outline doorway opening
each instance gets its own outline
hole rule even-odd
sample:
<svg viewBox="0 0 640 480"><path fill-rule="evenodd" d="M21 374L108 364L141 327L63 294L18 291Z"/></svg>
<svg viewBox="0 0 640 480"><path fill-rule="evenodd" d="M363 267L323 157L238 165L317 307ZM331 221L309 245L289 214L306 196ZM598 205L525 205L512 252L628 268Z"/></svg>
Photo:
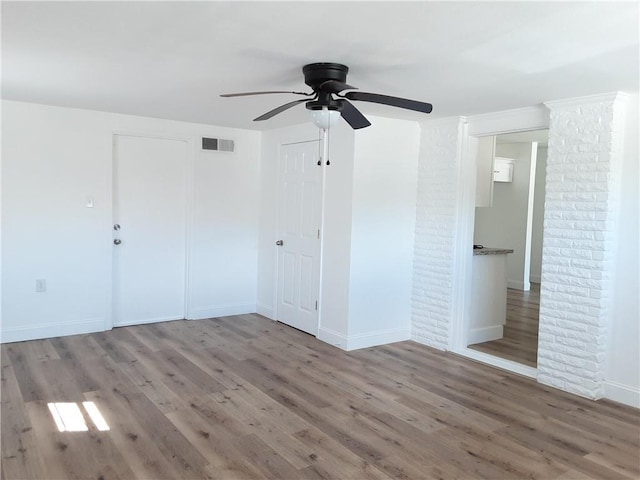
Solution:
<svg viewBox="0 0 640 480"><path fill-rule="evenodd" d="M537 367L538 334L542 256L542 242L548 129L484 137L493 143L493 168L489 195L482 205L475 208L474 235L474 247L472 297L469 322L466 334L466 348L533 369Z"/></svg>

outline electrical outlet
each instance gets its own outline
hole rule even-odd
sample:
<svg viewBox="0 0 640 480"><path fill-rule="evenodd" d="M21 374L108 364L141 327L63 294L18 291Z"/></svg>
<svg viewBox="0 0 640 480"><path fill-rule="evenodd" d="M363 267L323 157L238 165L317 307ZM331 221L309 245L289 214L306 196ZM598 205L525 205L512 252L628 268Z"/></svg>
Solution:
<svg viewBox="0 0 640 480"><path fill-rule="evenodd" d="M46 279L36 279L36 284L35 291L38 292L45 292L46 290Z"/></svg>

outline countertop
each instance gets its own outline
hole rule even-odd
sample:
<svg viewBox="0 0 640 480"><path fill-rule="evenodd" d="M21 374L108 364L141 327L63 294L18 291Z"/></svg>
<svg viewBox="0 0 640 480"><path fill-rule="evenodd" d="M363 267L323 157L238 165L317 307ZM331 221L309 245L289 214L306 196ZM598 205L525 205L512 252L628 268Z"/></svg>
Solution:
<svg viewBox="0 0 640 480"><path fill-rule="evenodd" d="M473 251L473 255L496 255L509 254L513 253L514 249L496 248L489 248L485 247L481 249L474 249Z"/></svg>

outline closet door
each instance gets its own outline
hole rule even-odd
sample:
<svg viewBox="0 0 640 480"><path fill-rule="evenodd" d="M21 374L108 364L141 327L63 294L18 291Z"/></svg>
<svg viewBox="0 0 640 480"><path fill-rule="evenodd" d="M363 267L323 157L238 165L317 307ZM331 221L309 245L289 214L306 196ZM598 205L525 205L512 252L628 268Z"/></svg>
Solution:
<svg viewBox="0 0 640 480"><path fill-rule="evenodd" d="M317 165L318 157L318 141L282 145L280 152L279 238L278 271L278 293L277 320L313 335L318 335L318 315L320 260L320 234L322 190L322 168Z"/></svg>
<svg viewBox="0 0 640 480"><path fill-rule="evenodd" d="M187 143L183 141L136 136L114 135L114 220L113 233L114 269L113 326L120 326L180 319L185 318L186 252L186 219Z"/></svg>

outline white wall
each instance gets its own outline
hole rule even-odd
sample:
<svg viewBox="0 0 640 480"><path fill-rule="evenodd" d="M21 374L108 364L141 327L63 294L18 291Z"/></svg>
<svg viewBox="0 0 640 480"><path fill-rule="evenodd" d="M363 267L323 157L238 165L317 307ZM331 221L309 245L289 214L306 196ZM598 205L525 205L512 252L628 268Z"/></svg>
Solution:
<svg viewBox="0 0 640 480"><path fill-rule="evenodd" d="M342 121L330 131L329 166L324 166L324 192L322 238L322 266L319 338L343 349L352 349L409 338L411 325L410 306L413 248L415 225L417 156L419 141L419 126L412 122L371 117L372 127L355 132ZM280 144L318 139L318 130L309 124L263 132L261 210L259 250L258 311L272 318L277 318L276 307L277 251L275 244L277 229L278 148Z"/></svg>
<svg viewBox="0 0 640 480"><path fill-rule="evenodd" d="M417 193L417 175L420 132L418 123L371 117L372 127L355 132L355 158L353 185L350 286L349 291L349 334L351 347L357 348L360 341L369 345L379 343L374 338L391 341L410 338L411 320L411 300Z"/></svg>
<svg viewBox="0 0 640 480"><path fill-rule="evenodd" d="M494 182L493 191L493 203L491 207L480 207L476 208L474 232L474 244L480 244L492 248L507 248L515 250L512 254L507 255L507 283L508 287L529 290L529 279L525 277L525 267L530 176L531 164L531 143L525 143L496 144L496 156L511 158L515 159L513 175L513 182Z"/></svg>
<svg viewBox="0 0 640 480"><path fill-rule="evenodd" d="M110 325L111 253L112 248L111 178L112 132L120 132L192 139L194 164L194 225L192 241L191 317L201 317L255 311L260 133L180 122L8 101L2 101L2 341L8 341L102 330ZM235 139L237 149L235 154L227 155L198 152L201 135ZM47 292L35 293L35 278L47 278ZM88 195L94 198L94 208L84 207Z"/></svg>
<svg viewBox="0 0 640 480"><path fill-rule="evenodd" d="M605 371L605 396L640 407L640 356L638 348L640 344L640 314L639 301L640 283L639 278L640 272L639 247L640 243L639 222L640 214L639 201L640 197L639 184L640 175L639 166L640 153L638 143L639 120L638 110L639 98L637 92L629 96L627 104L626 131L624 141L624 150L620 191L620 207L618 215L618 234L616 240L616 256L613 305Z"/></svg>
<svg viewBox="0 0 640 480"><path fill-rule="evenodd" d="M538 146L535 176L534 198L533 211L533 216L531 242L530 279L531 282L540 283L541 277L542 255L543 222L544 220L544 204L545 190L546 172L547 146Z"/></svg>

